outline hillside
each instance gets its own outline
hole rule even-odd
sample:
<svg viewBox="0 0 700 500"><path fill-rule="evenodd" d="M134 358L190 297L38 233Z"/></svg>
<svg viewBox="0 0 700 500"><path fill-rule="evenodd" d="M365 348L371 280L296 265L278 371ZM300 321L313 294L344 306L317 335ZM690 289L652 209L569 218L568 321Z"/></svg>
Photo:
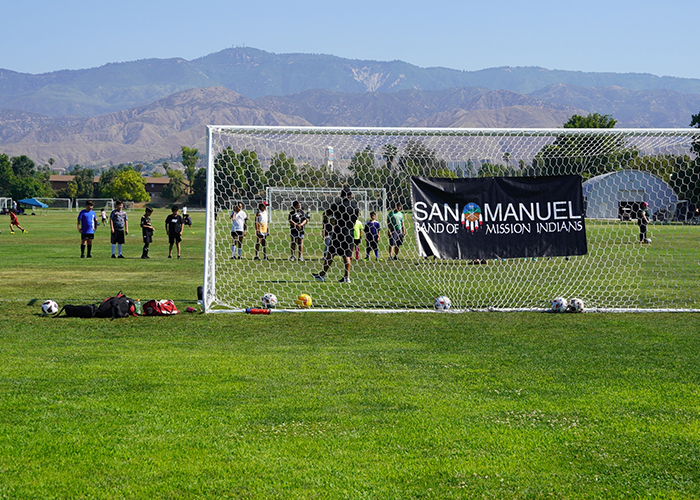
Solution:
<svg viewBox="0 0 700 500"><path fill-rule="evenodd" d="M510 67L492 68L475 71L462 71L444 68L423 68L400 61L377 61L355 60L320 54L276 54L252 48L231 48L190 61L181 58L144 60L109 64L96 68L60 71L37 75L19 73L0 68L0 108L14 109L47 116L59 117L71 115L89 117L144 106L181 91L196 88L222 86L252 99L267 96L286 96L316 89L345 93L392 93L410 90L435 91L451 89L480 87L491 90L506 90L527 95L557 84L579 87L620 87L632 91L669 90L683 94L700 94L700 79L662 77L646 74L591 73L545 69L536 67Z"/></svg>

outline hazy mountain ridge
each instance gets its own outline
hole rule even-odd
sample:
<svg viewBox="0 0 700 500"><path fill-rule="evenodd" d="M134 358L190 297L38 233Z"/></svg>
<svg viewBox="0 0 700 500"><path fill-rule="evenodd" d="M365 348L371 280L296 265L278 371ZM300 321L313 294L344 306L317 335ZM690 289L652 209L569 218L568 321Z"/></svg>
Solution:
<svg viewBox="0 0 700 500"><path fill-rule="evenodd" d="M634 90L664 89L687 94L700 94L700 79L661 77L647 74L589 73L529 67L510 67L492 68L475 71L463 71L444 68L423 68L401 61L372 61L347 59L329 55L307 54L276 54L252 48L231 48L190 61L180 58L143 60L108 64L95 68L62 71L33 75L0 69L0 108L16 109L48 116L95 116L146 105L178 92L194 88L222 86L253 99L265 96L285 96L315 89L323 89L346 93L360 93L375 92L390 93L408 90L434 91L455 88L481 87L493 90L507 90L524 94L534 93L557 83L582 87L603 87L616 86Z"/></svg>

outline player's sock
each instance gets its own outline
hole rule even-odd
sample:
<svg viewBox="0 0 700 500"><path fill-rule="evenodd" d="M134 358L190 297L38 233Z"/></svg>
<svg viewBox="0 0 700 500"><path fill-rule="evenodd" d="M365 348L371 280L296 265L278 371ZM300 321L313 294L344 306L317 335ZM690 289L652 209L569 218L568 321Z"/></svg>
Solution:
<svg viewBox="0 0 700 500"><path fill-rule="evenodd" d="M91 252L92 246L91 244L87 244L87 258L91 258Z"/></svg>
<svg viewBox="0 0 700 500"><path fill-rule="evenodd" d="M85 254L85 245L83 244L81 244L81 258L84 258Z"/></svg>
<svg viewBox="0 0 700 500"><path fill-rule="evenodd" d="M122 245L121 243L117 245L118 250L118 254L121 255L122 255Z"/></svg>
<svg viewBox="0 0 700 500"><path fill-rule="evenodd" d="M112 244L111 247L112 256L115 256L116 244Z"/></svg>

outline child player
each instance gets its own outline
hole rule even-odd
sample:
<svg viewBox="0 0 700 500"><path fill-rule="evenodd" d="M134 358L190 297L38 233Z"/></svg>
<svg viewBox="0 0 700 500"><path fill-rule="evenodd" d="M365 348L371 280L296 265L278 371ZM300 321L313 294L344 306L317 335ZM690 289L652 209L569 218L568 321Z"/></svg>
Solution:
<svg viewBox="0 0 700 500"><path fill-rule="evenodd" d="M265 202L261 202L258 206L258 210L255 217L255 228L257 240L255 244L255 255L254 260L259 260L259 253L260 247L262 247L264 260L268 260L267 253L267 247L266 242L268 234L268 219L267 206Z"/></svg>
<svg viewBox="0 0 700 500"><path fill-rule="evenodd" d="M85 251L87 246L87 258L92 258L91 254L92 244L97 224L97 219L93 209L93 202L90 200L86 200L85 207L79 214L77 220L77 228L81 235L81 258L86 258Z"/></svg>
<svg viewBox="0 0 700 500"><path fill-rule="evenodd" d="M360 251L360 247L362 239L362 233L364 226L359 217L358 217L354 224L353 231L354 246L355 256L355 260L359 260Z"/></svg>
<svg viewBox="0 0 700 500"><path fill-rule="evenodd" d="M168 258L171 259L172 255L173 246L177 245L177 258L181 259L181 237L184 226L184 222L182 216L179 215L179 208L177 205L173 205L171 210L172 212L166 219L165 224L166 230L169 240L169 253Z"/></svg>
<svg viewBox="0 0 700 500"><path fill-rule="evenodd" d="M10 210L9 214L10 216L10 228L11 234L15 234L13 229L13 225L20 229L22 233L26 233L27 231L20 226L20 225L14 210Z"/></svg>
<svg viewBox="0 0 700 500"><path fill-rule="evenodd" d="M370 214L370 220L366 222L365 226L366 248L366 253L365 260L369 259L370 250L373 250L375 255L376 260L379 260L379 248L378 244L380 236L380 223L376 219L376 212L372 211Z"/></svg>
<svg viewBox="0 0 700 500"><path fill-rule="evenodd" d="M144 244L141 259L151 259L148 255L149 250L149 246L152 241L152 237L154 232L154 229L151 223L151 216L154 210L149 206L145 207L145 212L141 219L140 224L141 229L142 227L142 235Z"/></svg>
<svg viewBox="0 0 700 500"><path fill-rule="evenodd" d="M112 258L125 258L122 253L122 246L125 242L125 235L128 235L128 218L127 214L123 209L123 202L120 200L115 200L115 209L111 212L110 217L111 240ZM118 250L118 256L115 252L115 249Z"/></svg>

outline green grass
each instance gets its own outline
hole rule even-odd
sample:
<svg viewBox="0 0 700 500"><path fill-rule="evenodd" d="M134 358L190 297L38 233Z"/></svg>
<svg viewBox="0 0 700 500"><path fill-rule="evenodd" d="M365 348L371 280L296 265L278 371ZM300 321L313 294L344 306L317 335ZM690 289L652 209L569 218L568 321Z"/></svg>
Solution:
<svg viewBox="0 0 700 500"><path fill-rule="evenodd" d="M700 498L700 331L697 314L608 314L554 315L537 313L399 314L278 314L269 316L182 314L174 317L91 320L41 317L38 301L51 297L63 303L90 303L122 290L134 298L173 298L181 310L196 303L195 288L201 283L203 254L201 214L185 237L182 261L165 259L164 230L156 234L152 261L110 259L104 233L92 260L78 259L78 240L71 216L52 214L19 219L30 232L0 237L0 498L437 498ZM126 257L137 257L141 249L136 236L125 247Z"/></svg>

